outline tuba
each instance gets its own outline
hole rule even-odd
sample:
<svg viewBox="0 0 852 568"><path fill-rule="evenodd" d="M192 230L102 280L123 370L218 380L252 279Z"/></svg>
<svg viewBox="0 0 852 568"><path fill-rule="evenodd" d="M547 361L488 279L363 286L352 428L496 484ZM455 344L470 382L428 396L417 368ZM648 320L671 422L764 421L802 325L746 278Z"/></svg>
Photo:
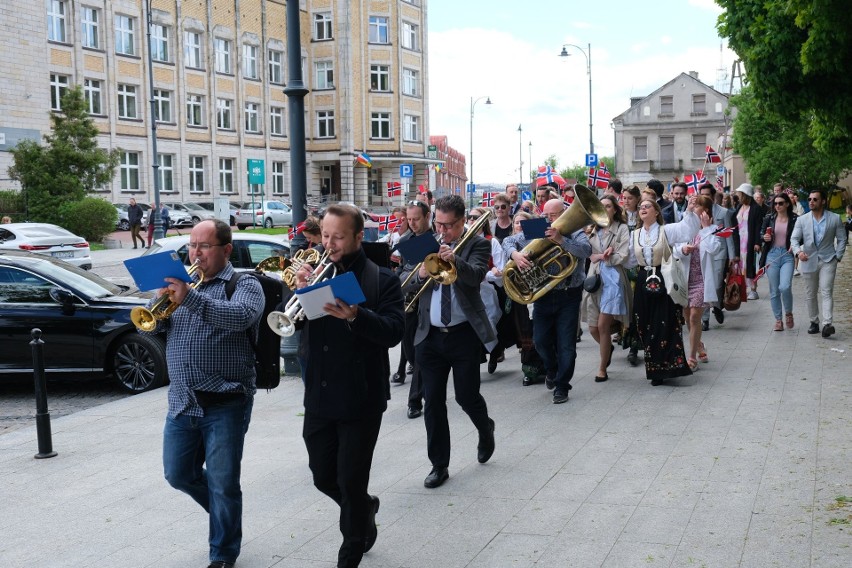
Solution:
<svg viewBox="0 0 852 568"><path fill-rule="evenodd" d="M132 309L130 315L131 320L138 330L148 332L153 331L157 326L159 320L168 319L177 308L178 304L172 302L169 294L165 293L158 298L149 308L138 306ZM188 274L193 277L197 271L199 278L189 286L196 289L204 280L204 273L199 269L198 259L188 268Z"/></svg>
<svg viewBox="0 0 852 568"><path fill-rule="evenodd" d="M295 324L306 316L301 306L297 295L293 294L287 302L283 311L274 311L269 313L267 317L267 325L277 334L283 337L292 336L296 331ZM336 277L336 269L330 258L332 250L328 248L321 257L307 283L309 286ZM295 272L294 270L293 288L295 288Z"/></svg>
<svg viewBox="0 0 852 568"><path fill-rule="evenodd" d="M522 251L533 265L527 270L520 270L513 260L506 263L503 273L504 290L511 299L521 304L528 304L536 301L546 294L563 280L572 274L577 267L578 259L547 238L540 238L529 243ZM592 223L602 227L609 226L609 220L604 208L594 192L580 184L574 184L575 201L550 225L565 236ZM547 271L553 264L560 268L557 273L551 274Z"/></svg>

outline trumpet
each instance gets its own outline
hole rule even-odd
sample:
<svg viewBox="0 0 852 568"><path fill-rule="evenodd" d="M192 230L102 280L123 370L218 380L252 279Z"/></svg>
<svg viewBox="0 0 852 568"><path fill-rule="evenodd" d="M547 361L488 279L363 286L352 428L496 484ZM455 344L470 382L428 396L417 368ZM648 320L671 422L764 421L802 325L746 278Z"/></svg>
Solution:
<svg viewBox="0 0 852 568"><path fill-rule="evenodd" d="M138 330L148 332L153 331L157 326L159 321L169 318L179 305L171 300L169 293L164 293L148 308L138 306L132 309L130 315L131 320ZM204 275L199 266L199 260L198 259L188 268L188 275L193 276L198 272L198 279L189 286L196 289L204 280Z"/></svg>
<svg viewBox="0 0 852 568"><path fill-rule="evenodd" d="M276 274L290 290L294 290L296 283L296 273L304 264L315 265L321 262L322 256L316 249L309 248L300 250L293 254L291 258L276 256L270 257L262 261L256 266L256 270L269 274Z"/></svg>
<svg viewBox="0 0 852 568"><path fill-rule="evenodd" d="M292 336L295 332L296 323L305 318L305 313L301 306L297 295L293 294L284 307L284 311L274 311L269 313L267 317L267 323L274 332L283 337ZM328 249L319 259L315 269L306 284L311 285L336 277L336 268L330 258L334 250Z"/></svg>

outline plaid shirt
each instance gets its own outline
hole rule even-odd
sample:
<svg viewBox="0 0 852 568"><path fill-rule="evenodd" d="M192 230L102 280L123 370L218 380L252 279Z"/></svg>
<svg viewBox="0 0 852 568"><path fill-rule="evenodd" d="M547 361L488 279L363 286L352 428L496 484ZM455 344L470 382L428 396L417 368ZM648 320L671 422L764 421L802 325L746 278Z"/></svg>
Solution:
<svg viewBox="0 0 852 568"><path fill-rule="evenodd" d="M195 390L214 392L243 392L250 396L256 392L253 350L246 330L250 329L255 338L265 302L261 286L255 278L241 278L230 300L226 298L225 285L236 272L229 262L215 277L207 279L196 289L191 289L181 305L168 319L160 321L157 330L149 333L166 332L166 355L170 379L168 398L168 415L173 418L180 414L202 417L205 413L196 400Z"/></svg>
<svg viewBox="0 0 852 568"><path fill-rule="evenodd" d="M576 257L577 261L577 266L573 273L553 288L556 290L563 290L569 288L581 287L586 277L585 268L585 261L592 253L591 244L583 230L579 230L567 237L563 236L561 246L563 250ZM524 236L523 231L503 239L502 245L506 256L506 263L511 259L511 253L515 251L520 252L530 241ZM550 265L548 270L549 274L556 274L559 269L554 265Z"/></svg>

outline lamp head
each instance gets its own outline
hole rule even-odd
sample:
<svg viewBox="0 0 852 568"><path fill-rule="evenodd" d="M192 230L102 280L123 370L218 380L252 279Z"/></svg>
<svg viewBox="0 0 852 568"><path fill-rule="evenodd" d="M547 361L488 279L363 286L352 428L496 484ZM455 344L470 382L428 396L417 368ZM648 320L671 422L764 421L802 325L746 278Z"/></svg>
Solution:
<svg viewBox="0 0 852 568"><path fill-rule="evenodd" d="M558 55L561 57L567 57L571 55L567 52L567 50L565 46L564 46L563 45L561 53Z"/></svg>
<svg viewBox="0 0 852 568"><path fill-rule="evenodd" d="M490 105L492 104L490 100L490 97L487 97L485 103L483 104Z"/></svg>

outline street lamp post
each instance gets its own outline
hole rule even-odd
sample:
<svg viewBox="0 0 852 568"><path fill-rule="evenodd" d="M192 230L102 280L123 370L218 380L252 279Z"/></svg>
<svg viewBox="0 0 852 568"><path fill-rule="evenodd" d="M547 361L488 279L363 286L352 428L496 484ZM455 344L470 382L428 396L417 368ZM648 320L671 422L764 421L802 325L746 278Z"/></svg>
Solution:
<svg viewBox="0 0 852 568"><path fill-rule="evenodd" d="M488 95L475 99L471 96L470 113L470 176L469 183L472 187L474 183L473 166L473 125L475 104L481 100L486 99L485 105L489 105L492 104ZM473 208L473 192L469 192L469 200L470 208Z"/></svg>
<svg viewBox="0 0 852 568"><path fill-rule="evenodd" d="M519 124L518 130L519 134L519 183L523 183L523 175L522 171L523 167L522 154L522 125Z"/></svg>
<svg viewBox="0 0 852 568"><path fill-rule="evenodd" d="M148 222L153 225L153 239L159 239L164 237L168 227L163 227L161 215L159 166L157 139L157 125L156 102L154 98L154 74L151 38L153 22L151 0L146 0L147 41L147 64L149 79L150 115L152 155L152 166L154 174L154 208L149 214ZM136 243L134 238L134 248Z"/></svg>
<svg viewBox="0 0 852 568"><path fill-rule="evenodd" d="M531 153L532 149L532 143L533 142L529 141L528 148L528 154L529 162L528 160L529 166L531 169L532 167Z"/></svg>
<svg viewBox="0 0 852 568"><path fill-rule="evenodd" d="M593 124L592 115L592 90L591 59L591 48L589 43L586 50L574 44L563 44L561 53L559 55L562 57L566 57L570 56L565 47L573 47L582 52L586 59L587 63L587 71L589 86L589 132L590 154L594 154L594 147L592 129Z"/></svg>

